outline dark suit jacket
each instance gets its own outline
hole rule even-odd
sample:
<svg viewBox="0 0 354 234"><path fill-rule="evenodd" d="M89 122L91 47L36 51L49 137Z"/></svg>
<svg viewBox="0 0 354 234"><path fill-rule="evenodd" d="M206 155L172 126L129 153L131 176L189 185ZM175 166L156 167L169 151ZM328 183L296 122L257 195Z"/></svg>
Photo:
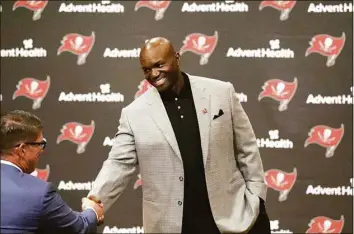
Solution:
<svg viewBox="0 0 354 234"><path fill-rule="evenodd" d="M89 209L81 213L75 212L63 201L61 197L50 184L31 175L23 173L18 169L10 165L2 164L1 165L1 233L86 233L96 231L97 219L96 215L93 210Z"/></svg>

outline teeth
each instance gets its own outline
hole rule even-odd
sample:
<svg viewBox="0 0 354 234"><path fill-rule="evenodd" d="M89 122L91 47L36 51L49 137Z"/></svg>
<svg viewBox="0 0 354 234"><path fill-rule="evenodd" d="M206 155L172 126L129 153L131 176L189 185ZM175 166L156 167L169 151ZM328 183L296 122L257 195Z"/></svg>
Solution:
<svg viewBox="0 0 354 234"><path fill-rule="evenodd" d="M155 79L154 83L159 86L160 85L165 81L162 81L166 78L160 78L156 80ZM160 81L161 81L161 82L160 83Z"/></svg>

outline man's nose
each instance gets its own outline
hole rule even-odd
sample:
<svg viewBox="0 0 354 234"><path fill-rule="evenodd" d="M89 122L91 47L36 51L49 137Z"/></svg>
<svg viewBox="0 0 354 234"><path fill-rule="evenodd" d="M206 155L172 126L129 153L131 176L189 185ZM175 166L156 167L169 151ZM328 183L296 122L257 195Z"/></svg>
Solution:
<svg viewBox="0 0 354 234"><path fill-rule="evenodd" d="M158 77L160 73L158 69L154 68L152 69L152 73L151 73L153 77Z"/></svg>

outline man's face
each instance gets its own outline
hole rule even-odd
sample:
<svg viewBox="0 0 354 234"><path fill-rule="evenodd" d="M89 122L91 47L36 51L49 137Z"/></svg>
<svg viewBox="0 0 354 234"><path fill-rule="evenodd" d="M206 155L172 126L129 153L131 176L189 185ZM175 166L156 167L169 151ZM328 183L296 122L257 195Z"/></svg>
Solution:
<svg viewBox="0 0 354 234"><path fill-rule="evenodd" d="M38 138L33 142L29 142L28 144L24 143L22 145L21 157L23 162L23 166L24 172L28 173L32 173L35 169L39 160L40 156L43 152L43 144L39 144L44 142L43 141L43 135L41 131Z"/></svg>
<svg viewBox="0 0 354 234"><path fill-rule="evenodd" d="M172 89L176 82L178 78L179 72L179 55L172 50L168 46L164 45L159 45L161 46L149 47L142 51L140 58L141 67L142 67L144 74L146 80L160 92Z"/></svg>

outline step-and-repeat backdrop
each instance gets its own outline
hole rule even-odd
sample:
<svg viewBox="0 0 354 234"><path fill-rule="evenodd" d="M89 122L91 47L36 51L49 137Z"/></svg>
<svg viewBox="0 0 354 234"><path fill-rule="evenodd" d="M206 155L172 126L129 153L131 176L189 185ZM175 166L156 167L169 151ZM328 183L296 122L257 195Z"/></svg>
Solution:
<svg viewBox="0 0 354 234"><path fill-rule="evenodd" d="M45 122L44 134L48 141L48 146L40 161L37 171L33 175L53 183L70 206L77 210L81 208L81 197L86 196L111 147L113 137L117 130L121 109L151 87L144 81L138 58L141 47L147 39L158 36L168 37L182 55L181 66L185 72L232 82L253 125L264 164L268 188L267 206L273 232L314 233L351 233L353 224L353 86L352 82L353 56L353 3L348 1L108 1L1 1L1 110L20 109L34 112ZM107 233L142 233L142 185L138 170L123 194L105 216L105 223L98 229Z"/></svg>

